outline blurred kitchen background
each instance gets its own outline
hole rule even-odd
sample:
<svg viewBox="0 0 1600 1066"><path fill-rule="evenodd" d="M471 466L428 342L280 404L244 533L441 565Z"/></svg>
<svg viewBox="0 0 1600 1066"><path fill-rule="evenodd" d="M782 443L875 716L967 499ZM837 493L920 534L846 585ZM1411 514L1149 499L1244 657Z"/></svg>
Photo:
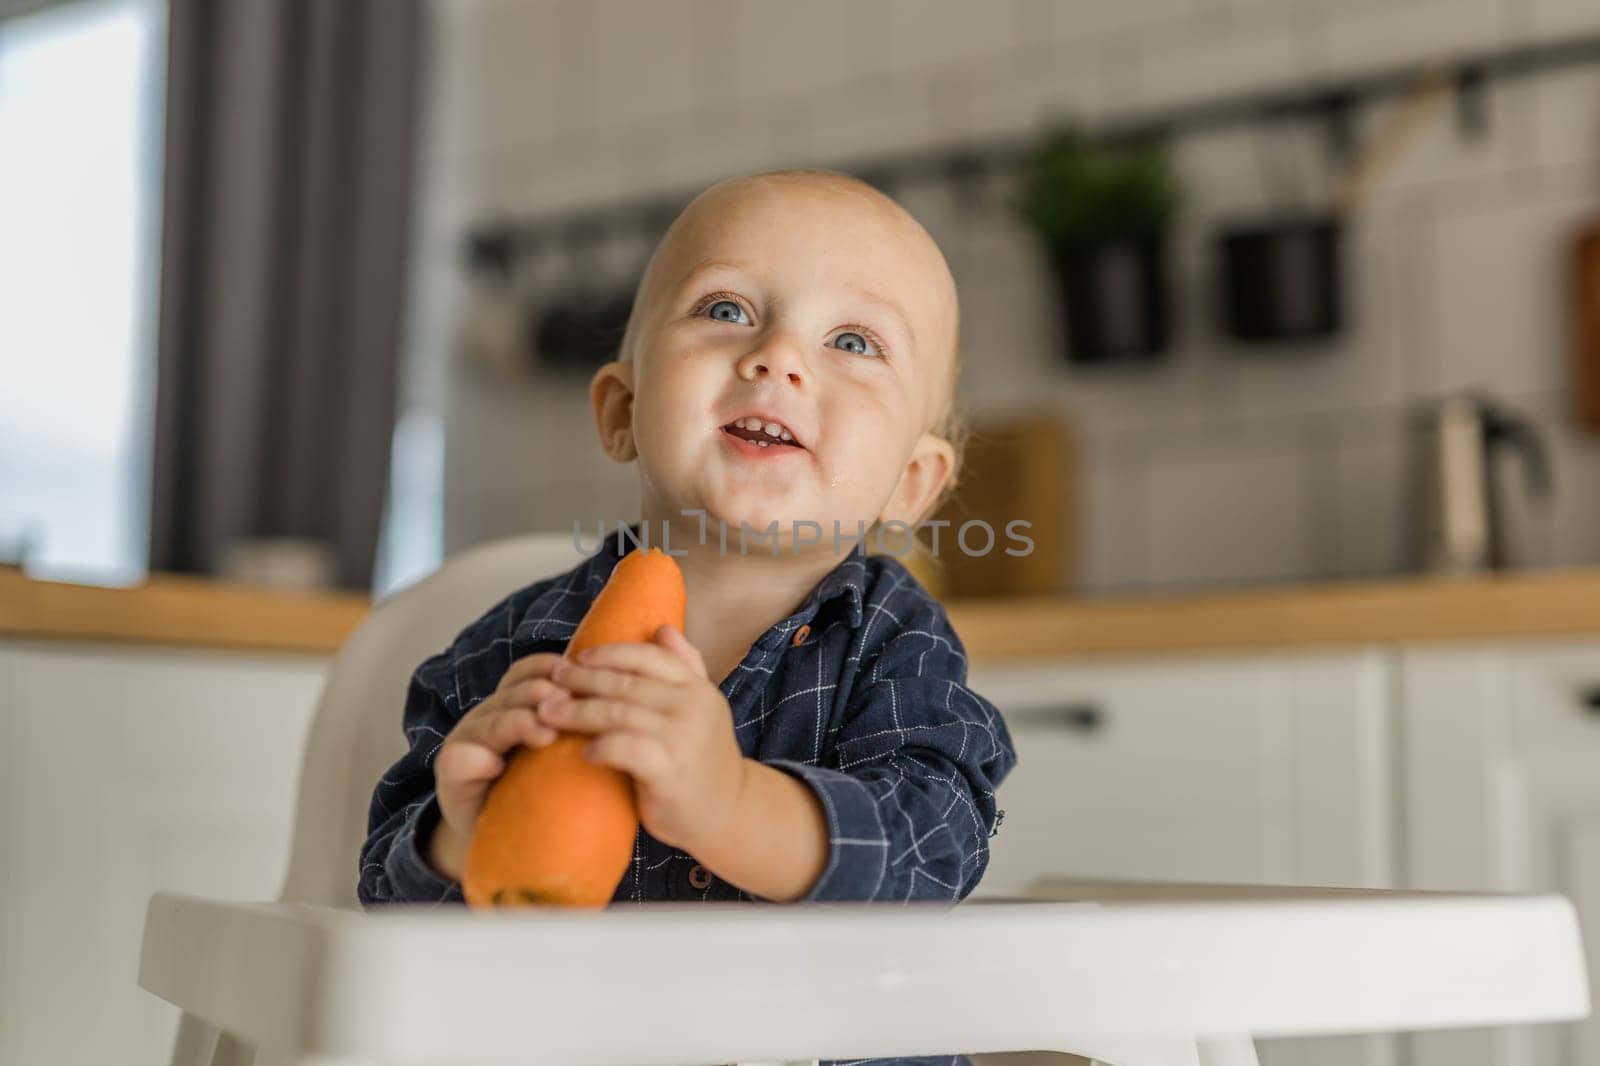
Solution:
<svg viewBox="0 0 1600 1066"><path fill-rule="evenodd" d="M586 382L615 345L639 271L668 219L693 195L726 177L780 167L840 168L884 187L928 227L951 261L963 302L961 402L977 433L950 521L1034 522L1032 556L960 558L918 572L944 597L971 659L970 683L1003 710L1019 749L984 884L1023 887L1038 875L1564 893L1582 915L1591 973L1600 967L1600 235L1600 4L1593 0L813 0L0 0L0 811L0 1062L169 1061L178 1010L134 982L147 901L160 890L234 899L277 899L295 839L366 818L375 771L352 764L338 810L295 800L313 759L344 735L376 767L403 750L401 677L385 695L327 685L372 605L473 544L635 516L635 470L606 461L594 441ZM1566 1026L1270 1042L1266 1066L1587 1066L1600 1061L1600 1019ZM394 714L377 740L339 725L357 703ZM356 839L321 898L353 906Z"/></svg>
<svg viewBox="0 0 1600 1066"><path fill-rule="evenodd" d="M1089 593L1382 576L1422 569L1440 443L1445 399L1477 394L1495 406L1488 420L1457 410L1488 443L1499 562L1520 569L1600 564L1600 437L1582 415L1582 237L1600 222L1600 8L1587 0L1125 0L1115 3L614 3L454 0L402 6L12 0L0 33L0 347L0 550L37 575L125 584L152 567L391 590L477 541L634 513L635 475L594 448L585 386L661 227L690 196L725 176L784 166L826 166L864 175L897 197L940 241L961 287L965 370L959 391L991 470L1043 462L1034 495L969 502L973 514L1030 513L1056 554L1020 579L1029 589ZM1157 228L1165 280L1146 290L1139 257L1059 270L1044 234L1013 206L1040 151L1105 152L1158 133L1177 206ZM1103 316L1100 349L1068 331ZM1066 126L1101 138L1061 147ZM1222 254L1225 234L1257 243Z"/></svg>

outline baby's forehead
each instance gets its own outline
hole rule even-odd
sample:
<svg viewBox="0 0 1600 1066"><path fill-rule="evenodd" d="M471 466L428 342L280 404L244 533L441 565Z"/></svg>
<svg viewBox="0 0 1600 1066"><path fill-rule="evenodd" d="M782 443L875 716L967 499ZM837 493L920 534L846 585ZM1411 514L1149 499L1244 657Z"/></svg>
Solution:
<svg viewBox="0 0 1600 1066"><path fill-rule="evenodd" d="M854 265L870 277L872 290L896 299L914 321L913 328L931 343L955 328L957 296L953 277L938 245L922 225L900 205L871 186L842 176L782 175L733 179L703 192L678 219L667 236L673 273L680 275L708 260L738 259L758 268L781 262L799 245L837 269L820 277L830 280Z"/></svg>
<svg viewBox="0 0 1600 1066"><path fill-rule="evenodd" d="M830 241L854 242L899 255L942 262L942 254L920 223L898 203L864 183L832 177L780 178L745 178L713 187L696 200L684 214L693 213L694 223L684 235L710 244L732 232L786 222L792 229L813 234L826 231Z"/></svg>

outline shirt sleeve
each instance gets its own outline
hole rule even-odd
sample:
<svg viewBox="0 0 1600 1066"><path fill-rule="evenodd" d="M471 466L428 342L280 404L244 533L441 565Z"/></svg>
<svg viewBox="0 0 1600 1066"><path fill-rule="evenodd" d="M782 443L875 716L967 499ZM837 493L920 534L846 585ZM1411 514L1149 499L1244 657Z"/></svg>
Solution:
<svg viewBox="0 0 1600 1066"><path fill-rule="evenodd" d="M457 721L489 691L510 664L510 632L516 620L509 599L497 605L461 633L450 648L425 660L412 674L401 719L409 750L383 775L375 786L369 811L368 835L360 850L357 896L363 907L394 903L465 903L460 883L442 876L429 865L422 849L440 819L433 768L433 759Z"/></svg>
<svg viewBox="0 0 1600 1066"><path fill-rule="evenodd" d="M996 788L1017 762L1014 747L998 708L966 686L966 652L940 606L930 601L918 607L887 642L850 699L846 717L818 765L792 760L771 760L768 764L795 775L813 789L827 816L829 851L825 869L802 901L960 901L976 888L988 863L988 840L997 822Z"/></svg>

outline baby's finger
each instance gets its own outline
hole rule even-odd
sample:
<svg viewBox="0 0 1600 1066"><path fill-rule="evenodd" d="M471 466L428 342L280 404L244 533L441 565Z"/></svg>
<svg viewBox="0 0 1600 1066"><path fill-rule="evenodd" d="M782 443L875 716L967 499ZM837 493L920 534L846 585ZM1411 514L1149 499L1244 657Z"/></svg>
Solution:
<svg viewBox="0 0 1600 1066"><path fill-rule="evenodd" d="M448 792L448 798L455 799L493 780L504 769L504 759L483 744L463 741L453 741L443 745L435 756L434 767L436 782L443 798Z"/></svg>
<svg viewBox="0 0 1600 1066"><path fill-rule="evenodd" d="M502 755L512 747L536 736L530 727L541 724L531 708L519 707L491 714L473 723L463 722L458 728L458 740L479 745L498 755Z"/></svg>
<svg viewBox="0 0 1600 1066"><path fill-rule="evenodd" d="M502 758L513 748L520 745L532 748L544 747L556 739L560 732L555 727L540 720L531 708L519 708L496 715L471 738L472 745ZM490 777L498 777L503 767L495 768Z"/></svg>
<svg viewBox="0 0 1600 1066"><path fill-rule="evenodd" d="M681 630L670 624L664 624L656 630L654 637L658 644L684 660L692 669L696 676L703 679L708 678L708 672L702 655Z"/></svg>
<svg viewBox="0 0 1600 1066"><path fill-rule="evenodd" d="M551 652L540 652L531 654L513 662L501 678L497 686L497 691L503 690L526 680L538 677L548 676L554 665L562 660L562 654Z"/></svg>
<svg viewBox="0 0 1600 1066"><path fill-rule="evenodd" d="M555 698L543 704L537 714L540 721L559 730L595 734L624 730L653 734L659 733L663 717L660 711L644 706L612 698L593 698L561 697Z"/></svg>
<svg viewBox="0 0 1600 1066"><path fill-rule="evenodd" d="M684 657L659 644L639 642L619 642L592 647L578 654L576 663L586 666L600 666L629 671L664 682L682 683L702 677Z"/></svg>
<svg viewBox="0 0 1600 1066"><path fill-rule="evenodd" d="M530 720L523 732L521 742L525 746L532 748L541 748L553 742L559 735L559 731L551 726L539 721L536 716L530 715Z"/></svg>
<svg viewBox="0 0 1600 1066"><path fill-rule="evenodd" d="M534 709L540 701L559 687L551 681L542 677L529 681L523 681L502 692L499 697L499 707L507 710L520 707Z"/></svg>
<svg viewBox="0 0 1600 1066"><path fill-rule="evenodd" d="M554 684L576 695L607 697L637 703L664 711L671 711L684 700L681 684L667 683L624 670L601 666L568 664L562 667Z"/></svg>
<svg viewBox="0 0 1600 1066"><path fill-rule="evenodd" d="M609 766L625 772L642 781L664 781L670 777L671 762L665 747L658 737L622 730L597 737L584 748L585 759L592 763Z"/></svg>

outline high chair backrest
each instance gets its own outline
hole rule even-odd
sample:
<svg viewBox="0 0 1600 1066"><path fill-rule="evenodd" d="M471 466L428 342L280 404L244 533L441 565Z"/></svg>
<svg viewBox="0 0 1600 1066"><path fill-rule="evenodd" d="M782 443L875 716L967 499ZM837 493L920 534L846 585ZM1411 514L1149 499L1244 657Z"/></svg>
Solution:
<svg viewBox="0 0 1600 1066"><path fill-rule="evenodd" d="M303 754L289 864L279 899L357 908L358 855L366 836L369 805L377 781L407 750L401 726L404 701L412 671L427 657L446 648L463 628L512 591L572 568L583 558L570 533L522 535L481 545L454 557L432 575L380 601L330 662Z"/></svg>

